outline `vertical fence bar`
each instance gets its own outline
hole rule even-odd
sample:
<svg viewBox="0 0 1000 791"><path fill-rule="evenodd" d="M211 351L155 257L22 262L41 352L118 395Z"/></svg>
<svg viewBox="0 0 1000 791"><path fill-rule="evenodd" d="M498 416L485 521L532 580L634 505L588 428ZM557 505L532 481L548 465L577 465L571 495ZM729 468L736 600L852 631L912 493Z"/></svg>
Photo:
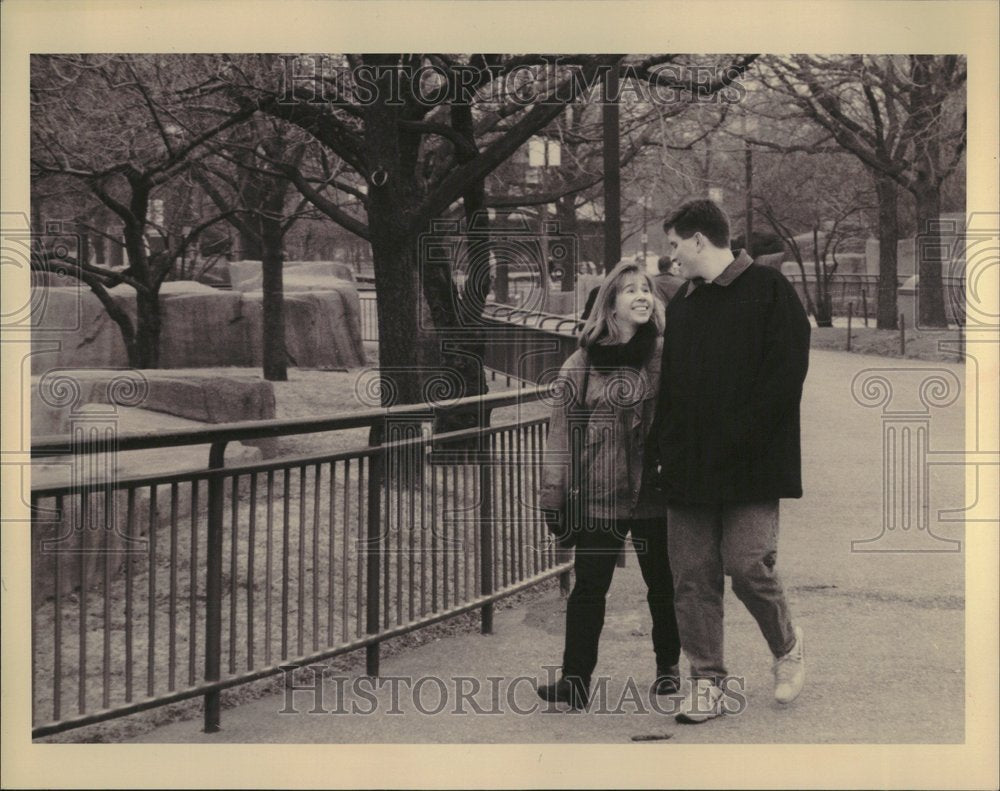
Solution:
<svg viewBox="0 0 1000 791"><path fill-rule="evenodd" d="M864 327L868 329L868 315L867 296L867 292L866 288L862 288L861 294L863 311L864 317Z"/></svg>
<svg viewBox="0 0 1000 791"><path fill-rule="evenodd" d="M327 645L332 646L335 642L334 630L335 592L335 571L336 567L335 554L336 535L335 510L336 464L332 461L329 466L329 500L328 504L329 520L328 543L328 564L327 587L328 595L327 610ZM345 495L347 491L347 479L345 479L344 489ZM345 466L349 470L349 460L345 460ZM346 517L344 523L346 531ZM346 495L343 501L346 503Z"/></svg>
<svg viewBox="0 0 1000 791"><path fill-rule="evenodd" d="M205 678L207 682L218 681L221 676L223 534L225 479L220 475L212 475L208 482L208 515L206 560ZM204 697L204 733L217 733L220 728L221 699L219 691L207 693ZM218 441L211 444L209 458L209 469L218 469L224 466L224 457L227 441ZM196 565L192 562L192 591L194 587ZM197 481L193 481L191 491L196 492ZM192 508L192 525L195 519L194 502ZM192 623L194 618L194 602L192 602ZM192 639L192 658L194 647Z"/></svg>
<svg viewBox="0 0 1000 791"><path fill-rule="evenodd" d="M87 618L88 608L87 604L88 584L86 572L86 556L83 550L86 532L89 528L88 520L89 514L89 495L86 491L81 494L81 526L79 536L80 543L79 552L79 581L80 585L79 608L79 637L78 650L79 654L78 701L78 710L82 715L86 710L87 662Z"/></svg>
<svg viewBox="0 0 1000 791"><path fill-rule="evenodd" d="M111 517L113 498L113 491L109 485L104 487L103 496L103 529L102 533L103 573L102 589L103 597L103 615L102 692L102 707L107 709L110 705L110 696L111 674L110 662L111 644L111 574L112 552L110 539L112 530Z"/></svg>
<svg viewBox="0 0 1000 791"><path fill-rule="evenodd" d="M492 476L491 464L493 457L494 436L490 433L484 435L486 450L484 457L480 462L480 502L479 525L481 553L481 563L480 567L481 585L480 593L485 596L492 595L494 591L494 580L493 573ZM490 600L481 609L481 634L493 634L494 603Z"/></svg>
<svg viewBox="0 0 1000 791"><path fill-rule="evenodd" d="M850 352L852 339L851 340L853 311L853 302L848 302L847 319L847 330L846 351Z"/></svg>
<svg viewBox="0 0 1000 791"><path fill-rule="evenodd" d="M475 597L475 593L472 586L471 573L471 566L474 561L474 551L472 535L470 534L469 505L474 500L470 491L468 463L462 463L463 519L463 532L464 596L467 601Z"/></svg>
<svg viewBox="0 0 1000 791"><path fill-rule="evenodd" d="M290 468L283 469L283 514L282 537L282 572L281 595L282 608L281 617L281 659L288 659L288 615L289 611L290 529Z"/></svg>
<svg viewBox="0 0 1000 791"><path fill-rule="evenodd" d="M427 614L427 544L426 540L427 526L427 515L426 480L428 468L433 473L433 444L428 447L430 455L424 455L421 463L419 476L420 494L420 538L419 542L420 548L420 613L422 617Z"/></svg>
<svg viewBox="0 0 1000 791"><path fill-rule="evenodd" d="M257 488L258 473L251 473L250 478L249 500L250 505L248 529L247 596L247 670L253 670L255 663L254 653L255 643L254 593L255 579Z"/></svg>
<svg viewBox="0 0 1000 791"><path fill-rule="evenodd" d="M305 465L299 467L299 504L298 535L298 557L297 624L297 653L300 657L304 652L305 585L305 567L306 491L307 471Z"/></svg>
<svg viewBox="0 0 1000 791"><path fill-rule="evenodd" d="M344 468L343 501L341 574L343 579L341 598L341 637L344 642L348 641L349 599L349 531L350 517L349 498L351 478L351 460L346 458ZM357 602L357 607L360 608L360 597Z"/></svg>
<svg viewBox="0 0 1000 791"><path fill-rule="evenodd" d="M531 549L532 562L531 566L533 574L538 574L542 566L540 535L538 520L537 501L537 484L536 479L539 460L538 455L539 451L538 432L539 427L532 425L529 429L529 436L530 460L526 470L528 498L527 506L530 517Z"/></svg>
<svg viewBox="0 0 1000 791"><path fill-rule="evenodd" d="M147 657L147 696L152 697L155 693L155 663L156 655L155 650L156 616L157 609L156 604L157 593L156 576L157 548L157 485L152 485L150 489L148 532L148 634Z"/></svg>
<svg viewBox="0 0 1000 791"><path fill-rule="evenodd" d="M448 565L449 537L448 528L449 506L449 492L448 467L441 467L442 490L441 549L440 563L442 583L442 609L447 609L449 601L449 572Z"/></svg>
<svg viewBox="0 0 1000 791"><path fill-rule="evenodd" d="M408 619L412 622L415 617L415 602L416 592L414 582L416 574L415 560L416 546L416 505L417 497L416 488L419 482L418 467L428 446L423 444L414 444L410 451L410 462L407 478L408 496L408 518L407 522L408 538L408 576L407 580L408 600Z"/></svg>
<svg viewBox="0 0 1000 791"><path fill-rule="evenodd" d="M407 450L399 447L394 453L395 463L391 468L393 473L387 484L395 483L396 489L396 521L394 527L396 536L395 569L395 591L396 625L402 624L403 547L402 543L403 525L403 493L407 485L407 480L405 467ZM387 592L393 568L389 556L386 557ZM399 440L403 441L411 438L410 426L407 426L405 430L399 433ZM389 608L387 602L386 609L386 625L389 625ZM388 550L388 539L386 545Z"/></svg>
<svg viewBox="0 0 1000 791"><path fill-rule="evenodd" d="M366 510L363 506L365 502L365 457L359 458L358 483L357 517L355 530L356 578L355 606L356 614L356 633L359 637L363 632L362 612L364 608L362 604L366 599L362 586L365 578L365 569L364 564L366 559L365 550L366 546L363 534L366 515ZM371 475L371 461L369 458L367 462L369 480Z"/></svg>
<svg viewBox="0 0 1000 791"><path fill-rule="evenodd" d="M500 509L499 532L497 538L499 542L499 556L500 566L499 581L501 586L506 588L509 583L508 574L509 561L508 532L509 519L506 472L508 460L507 431L500 431L497 435L499 446L498 462L496 468L495 484L498 488Z"/></svg>
<svg viewBox="0 0 1000 791"><path fill-rule="evenodd" d="M906 327L905 314L900 314L899 318L900 336L900 356L905 357L906 337L906 332L905 334Z"/></svg>
<svg viewBox="0 0 1000 791"><path fill-rule="evenodd" d="M265 664L270 665L272 661L271 645L272 639L272 593L273 577L272 573L273 561L273 506L274 484L274 470L268 470L266 481L266 536L265 581L265 638L264 642L265 658Z"/></svg>
<svg viewBox="0 0 1000 791"><path fill-rule="evenodd" d="M189 554L190 561L189 574L189 598L188 685L193 686L196 682L196 646L198 558L198 499L199 479L191 480L191 523L190 536L191 542ZM210 535L207 540L212 541Z"/></svg>
<svg viewBox="0 0 1000 791"><path fill-rule="evenodd" d="M53 577L55 589L54 606L54 621L53 668L54 672L53 681L53 720L59 720L61 715L62 681L62 565L62 558L58 552L53 551L51 555L53 562ZM55 504L56 518L59 524L66 524L62 495L56 495ZM33 518L37 512L38 502L32 497L32 510ZM32 658L33 667L36 660L33 651Z"/></svg>
<svg viewBox="0 0 1000 791"><path fill-rule="evenodd" d="M239 476L234 475L231 481L231 531L230 572L230 602L229 633L229 673L234 674L236 670L237 604L238 592L238 527L239 507L238 484Z"/></svg>
<svg viewBox="0 0 1000 791"><path fill-rule="evenodd" d="M170 527L170 595L168 621L168 691L174 691L176 684L177 646L176 647L177 621L179 546L178 506L179 494L178 484L175 482L171 484Z"/></svg>
<svg viewBox="0 0 1000 791"><path fill-rule="evenodd" d="M461 542L459 531L460 522L459 515L464 523L464 514L462 510L464 503L460 502L458 482L458 465L451 465L451 474L454 508L453 506L452 538L449 548L452 559L452 602L457 605L460 601L459 565Z"/></svg>
<svg viewBox="0 0 1000 791"><path fill-rule="evenodd" d="M392 486L393 458L390 451L386 451L383 464L382 487L384 523L381 539L382 556L381 563L382 619L383 628L388 628L391 615L391 535L393 527L391 488Z"/></svg>
<svg viewBox="0 0 1000 791"><path fill-rule="evenodd" d="M134 574L132 556L135 529L135 488L130 486L127 490L126 525L124 533L125 553L125 583L126 587L125 596L125 670L126 674L125 683L125 696L126 702L131 702L133 695L133 637L134 609L133 596Z"/></svg>
<svg viewBox="0 0 1000 791"><path fill-rule="evenodd" d="M319 525L320 503L321 465L316 464L314 478L313 519L312 548L312 561L313 565L312 582L312 643L314 652L319 650ZM331 540L330 544L331 550L333 545ZM332 558L330 564L332 568Z"/></svg>
<svg viewBox="0 0 1000 791"><path fill-rule="evenodd" d="M431 612L436 612L438 608L438 575L437 571L439 527L437 519L439 500L437 494L437 488L438 470L437 466L432 466L430 471L431 477L431 507L430 511L431 517Z"/></svg>
<svg viewBox="0 0 1000 791"><path fill-rule="evenodd" d="M381 511L380 504L383 479L385 476L386 452L383 446L379 448L369 461L367 504L367 536L361 547L366 555L366 632L370 635L379 633L381 620L380 607L381 554L380 545L382 538ZM378 642L366 646L366 674L371 677L378 677L380 660ZM370 432L370 445L379 445L385 430L379 426L373 426ZM388 521L389 504L386 500L386 516Z"/></svg>

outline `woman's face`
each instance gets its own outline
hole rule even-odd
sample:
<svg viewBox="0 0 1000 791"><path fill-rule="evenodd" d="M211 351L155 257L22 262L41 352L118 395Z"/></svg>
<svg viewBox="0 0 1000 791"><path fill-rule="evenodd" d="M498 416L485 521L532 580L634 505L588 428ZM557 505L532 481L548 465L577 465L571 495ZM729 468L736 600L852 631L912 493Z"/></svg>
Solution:
<svg viewBox="0 0 1000 791"><path fill-rule="evenodd" d="M654 298L649 285L648 278L638 273L631 273L624 277L615 301L614 312L617 321L621 323L623 329L629 328L634 331L637 327L649 321L653 314Z"/></svg>

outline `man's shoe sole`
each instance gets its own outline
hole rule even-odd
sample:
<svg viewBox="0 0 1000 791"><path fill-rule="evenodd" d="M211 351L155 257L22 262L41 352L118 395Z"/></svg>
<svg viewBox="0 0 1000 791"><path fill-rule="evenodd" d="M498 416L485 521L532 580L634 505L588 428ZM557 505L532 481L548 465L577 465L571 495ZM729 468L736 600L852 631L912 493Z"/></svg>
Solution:
<svg viewBox="0 0 1000 791"><path fill-rule="evenodd" d="M718 712L720 713L709 715L699 716L695 719L689 715L681 713L675 715L675 721L682 724L700 724L719 717L723 716L724 712Z"/></svg>

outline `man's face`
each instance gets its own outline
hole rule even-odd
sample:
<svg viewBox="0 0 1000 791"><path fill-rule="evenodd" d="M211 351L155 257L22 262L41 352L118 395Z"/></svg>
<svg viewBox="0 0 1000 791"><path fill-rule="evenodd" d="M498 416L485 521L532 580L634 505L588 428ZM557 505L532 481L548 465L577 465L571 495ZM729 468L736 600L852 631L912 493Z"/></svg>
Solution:
<svg viewBox="0 0 1000 791"><path fill-rule="evenodd" d="M694 234L689 238L685 239L676 234L675 229L671 228L666 235L667 246L671 257L678 268L678 274L682 277L690 280L699 275L700 263L702 245L699 232Z"/></svg>

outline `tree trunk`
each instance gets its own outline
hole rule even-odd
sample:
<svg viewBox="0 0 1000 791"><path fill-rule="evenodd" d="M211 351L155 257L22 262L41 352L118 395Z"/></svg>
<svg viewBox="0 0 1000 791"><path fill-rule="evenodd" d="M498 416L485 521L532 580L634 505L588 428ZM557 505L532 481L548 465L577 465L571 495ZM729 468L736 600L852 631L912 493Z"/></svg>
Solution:
<svg viewBox="0 0 1000 791"><path fill-rule="evenodd" d="M136 332L134 338L134 343L128 350L130 367L144 369L154 369L159 367L159 345L161 330L161 318L158 289L154 291L140 290L136 292Z"/></svg>
<svg viewBox="0 0 1000 791"><path fill-rule="evenodd" d="M287 371L288 361L286 352L283 295L283 269L282 232L279 221L266 216L260 223L261 231L260 235L262 260L263 320L262 368L265 381L287 381L288 377Z"/></svg>
<svg viewBox="0 0 1000 791"><path fill-rule="evenodd" d="M916 200L917 227L916 251L919 277L918 290L918 328L947 328L947 320L943 296L942 277L942 269L943 257L941 247L942 242L939 225L940 219L940 192L938 187L924 180L913 193Z"/></svg>
<svg viewBox="0 0 1000 791"><path fill-rule="evenodd" d="M383 384L380 391L381 404L386 407L401 403L419 403L423 400L421 396L421 360L427 356L422 348L421 335L418 319L418 298L399 300L399 294L420 295L416 257L413 250L374 229L381 228L369 210L377 305L378 303L379 366Z"/></svg>
<svg viewBox="0 0 1000 791"><path fill-rule="evenodd" d="M415 173L421 135L400 130L401 108L387 101L392 94L396 56L366 55L363 61L377 70L376 90L379 100L363 106L365 127L364 154L370 171L367 213L376 285L379 333L379 364L382 377L381 402L383 406L423 402L422 384L431 369L438 366L439 357L432 326L420 326L422 320L429 325L431 316L421 314L421 262L418 255L418 236L431 228L412 228L414 208L421 204ZM408 299L400 299L400 295L414 295Z"/></svg>
<svg viewBox="0 0 1000 791"><path fill-rule="evenodd" d="M898 200L898 186L892 178L880 173L874 176L878 203L879 269L877 308L877 329L896 330L898 322L897 289L897 250L899 233L897 204Z"/></svg>
<svg viewBox="0 0 1000 791"><path fill-rule="evenodd" d="M159 347L161 328L161 313L159 299L159 284L156 280L146 251L143 234L144 218L143 222L128 223L124 228L125 243L131 276L147 287L136 290L136 314L135 335L131 338L125 337L130 367L142 369L159 367ZM139 198L133 198L133 206L141 210Z"/></svg>
<svg viewBox="0 0 1000 791"><path fill-rule="evenodd" d="M818 227L813 227L813 249L815 280L815 316L818 327L832 327L832 306L828 288L825 264L821 263L819 250Z"/></svg>

